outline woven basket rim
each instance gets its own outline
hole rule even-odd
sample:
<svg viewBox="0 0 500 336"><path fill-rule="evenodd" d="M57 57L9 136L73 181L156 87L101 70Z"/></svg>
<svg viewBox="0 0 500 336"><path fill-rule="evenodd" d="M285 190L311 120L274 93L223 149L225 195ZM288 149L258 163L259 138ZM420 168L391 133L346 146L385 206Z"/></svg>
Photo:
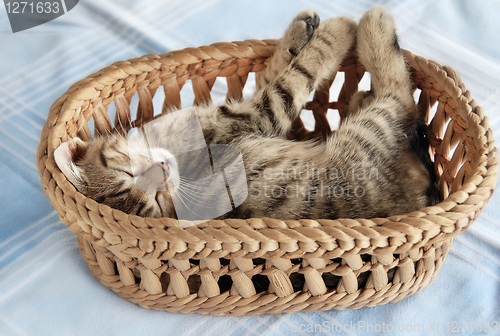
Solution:
<svg viewBox="0 0 500 336"><path fill-rule="evenodd" d="M66 126L90 117L81 115L82 107L91 105L93 101L114 100L108 89L120 80L125 80L132 75L139 76L159 70L166 71L213 62L213 66L240 59L243 67L257 65L245 65L245 60L266 59L272 54L277 40L249 40L233 42L223 42L196 48L189 48L160 55L148 55L115 63L73 84L52 106L43 129L37 155L37 165L44 190L64 222L68 222L64 206L81 216L87 216L84 212L101 213L101 218L88 218L105 234L127 233L138 238L191 242L203 241L203 231L208 228L216 229L225 242L258 241L263 249L263 242L269 242L265 254L277 249L273 242L285 243L291 239L305 244L310 251L300 248L302 252L322 255L325 251L318 252L318 246L333 239L345 253L367 253L378 254L399 253L451 238L467 228L491 197L497 176L498 162L493 134L488 119L470 96L458 74L452 69L404 50L405 57L409 65L418 73L431 74L439 87L450 95L455 94L459 99L451 98L452 103L457 106L461 117L456 121L470 133L472 143L464 144L469 148L475 148L475 155L479 158L463 185L438 204L411 213L385 218L318 220L283 220L267 218L212 220L193 227L181 229L177 220L166 218L143 218L127 214L94 201L77 192L56 166L52 151L68 137ZM277 255L290 256L294 254L280 250ZM259 254L248 253L243 257L254 257ZM210 73L204 72L204 78L210 78Z"/></svg>

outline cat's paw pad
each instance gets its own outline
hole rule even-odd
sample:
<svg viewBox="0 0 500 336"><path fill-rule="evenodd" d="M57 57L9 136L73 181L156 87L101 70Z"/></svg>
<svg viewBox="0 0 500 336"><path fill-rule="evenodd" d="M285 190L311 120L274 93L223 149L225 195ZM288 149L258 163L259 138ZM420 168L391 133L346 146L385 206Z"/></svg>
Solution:
<svg viewBox="0 0 500 336"><path fill-rule="evenodd" d="M316 12L312 10L308 10L298 14L294 19L285 33L281 41L284 49L292 55L297 56L300 52L307 44L311 39L314 32L318 27L320 23L320 19Z"/></svg>
<svg viewBox="0 0 500 336"><path fill-rule="evenodd" d="M313 31L318 27L320 23L320 19L317 13L313 10L308 10L300 13L294 18L293 23L303 21L306 25L306 29L305 29L309 39L312 35Z"/></svg>

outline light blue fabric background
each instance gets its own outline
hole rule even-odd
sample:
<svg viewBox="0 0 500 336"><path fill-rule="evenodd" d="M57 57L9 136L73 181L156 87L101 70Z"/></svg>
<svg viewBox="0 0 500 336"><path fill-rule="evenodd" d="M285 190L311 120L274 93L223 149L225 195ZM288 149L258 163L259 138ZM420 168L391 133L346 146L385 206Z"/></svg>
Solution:
<svg viewBox="0 0 500 336"><path fill-rule="evenodd" d="M346 325L345 331L334 334L359 335L384 334L382 327L386 330L391 326L395 335L452 335L451 329L457 322L459 334L476 335L476 322L484 328L486 322L500 321L499 297L500 293L500 195L496 194L480 217L469 230L456 238L449 255L435 281L421 292L398 303L350 311L335 311L242 317L221 317L176 314L146 310L121 299L94 279L79 253L75 236L60 221L43 193L36 168L35 156L41 130L51 104L74 82L113 62L151 53L162 53L191 46L251 38L265 39L279 37L293 16L302 9L315 8L323 19L334 16L345 15L357 20L372 4L379 3L387 6L396 17L402 47L455 69L489 117L498 143L500 132L500 1L429 0L380 1L358 0L256 0L252 1L208 0L134 1L82 0L73 10L52 22L15 34L11 32L5 9L0 4L0 335L308 335L307 324ZM216 101L224 96L215 87ZM373 332L367 327L359 329L363 323L372 325ZM499 331L481 334L500 335L498 324Z"/></svg>

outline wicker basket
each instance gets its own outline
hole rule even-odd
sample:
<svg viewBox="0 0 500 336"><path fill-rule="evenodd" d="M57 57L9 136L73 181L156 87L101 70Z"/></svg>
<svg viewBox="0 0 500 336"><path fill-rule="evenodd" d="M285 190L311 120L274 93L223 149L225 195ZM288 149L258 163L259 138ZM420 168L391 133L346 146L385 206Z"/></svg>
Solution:
<svg viewBox="0 0 500 336"><path fill-rule="evenodd" d="M406 215L373 219L303 220L281 220L265 218L214 220L182 230L176 220L167 218L155 219L132 216L98 203L80 194L57 168L53 156L54 149L71 137L91 138L89 123L92 118L96 132L104 133L130 118L130 100L137 91L140 100L136 120L149 120L154 117L152 98L159 87L164 86L166 108L180 108L180 91L187 80L191 79L196 104L209 101L211 89L217 77L227 77L228 98L240 99L249 73L262 70L275 48L276 40L250 40L245 42L223 43L173 52L163 55L147 55L133 60L118 62L74 84L53 105L43 130L37 156L38 168L44 190L62 220L77 235L82 255L96 278L120 296L145 308L174 312L222 315L237 315L354 308L396 302L420 290L434 279L449 250L453 237L467 228L478 215L492 195L497 175L498 163L492 131L482 109L476 105L457 74L453 70L405 51L405 55L420 95L418 103L426 120L443 202ZM330 133L326 115L328 109L336 109L344 117L349 98L356 90L365 70L352 53L344 62L340 71L345 73L343 87L336 102L329 102L330 81L325 81L306 108L313 110L317 128L311 135L297 122L294 135L299 138ZM113 100L117 111L114 123L109 118L107 108Z"/></svg>

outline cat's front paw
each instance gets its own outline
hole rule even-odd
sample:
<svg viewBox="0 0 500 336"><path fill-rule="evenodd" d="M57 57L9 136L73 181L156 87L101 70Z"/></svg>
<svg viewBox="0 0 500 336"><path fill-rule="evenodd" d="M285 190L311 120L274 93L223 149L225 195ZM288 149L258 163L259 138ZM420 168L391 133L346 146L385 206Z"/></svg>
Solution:
<svg viewBox="0 0 500 336"><path fill-rule="evenodd" d="M308 10L300 13L296 16L280 41L283 49L287 52L296 57L307 44L311 39L314 32L318 27L320 23L320 19L316 12L312 10Z"/></svg>
<svg viewBox="0 0 500 336"><path fill-rule="evenodd" d="M328 68L332 71L337 68L346 55L349 50L351 50L355 43L357 25L355 21L346 17L337 17L323 21L313 35L311 41L305 48L299 57L303 56L308 58L307 62L318 67L324 66Z"/></svg>

